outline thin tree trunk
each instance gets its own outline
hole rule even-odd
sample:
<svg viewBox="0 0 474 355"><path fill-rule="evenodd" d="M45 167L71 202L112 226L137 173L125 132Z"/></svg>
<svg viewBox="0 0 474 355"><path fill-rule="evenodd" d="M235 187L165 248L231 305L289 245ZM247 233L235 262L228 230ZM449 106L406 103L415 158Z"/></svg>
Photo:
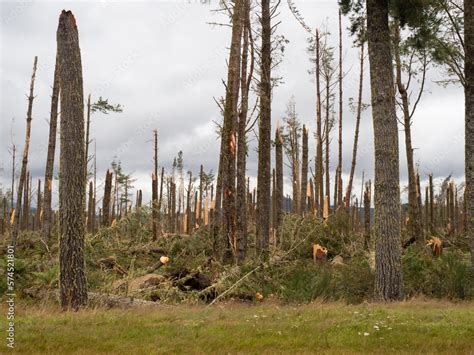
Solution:
<svg viewBox="0 0 474 355"><path fill-rule="evenodd" d="M421 221L421 206L419 206L416 191L416 180L413 153L411 134L411 122L408 93L405 86L402 82L402 66L399 47L400 41L400 29L398 23L395 26L395 33L393 42L396 67L396 82L399 94L402 100L402 104L404 121L405 141L407 161L408 179L409 220L408 230L408 234L414 241L423 242L423 231Z"/></svg>
<svg viewBox="0 0 474 355"><path fill-rule="evenodd" d="M27 172L24 190L24 194L23 209L21 221L22 223L21 229L24 230L28 230L29 226L29 217L30 203L29 205L30 197L29 199L30 195L29 193L30 189L30 174L28 170Z"/></svg>
<svg viewBox="0 0 474 355"><path fill-rule="evenodd" d="M102 213L102 226L107 227L109 226L111 222L110 217L110 207L112 188L112 180L113 174L111 171L107 170L106 174L104 192L103 200Z"/></svg>
<svg viewBox="0 0 474 355"><path fill-rule="evenodd" d="M92 222L91 220L92 226L92 233L96 233L96 213L97 193L97 177L96 156L96 143L94 139L94 180L93 185L94 183L93 197L92 210L93 212L91 218L92 216Z"/></svg>
<svg viewBox="0 0 474 355"><path fill-rule="evenodd" d="M328 76L326 79L326 106L325 129L325 186L325 196L328 200L328 202L331 197L330 192L330 173L329 169L330 165L330 125L331 127L330 120L330 103L331 99L330 92L330 79Z"/></svg>
<svg viewBox="0 0 474 355"><path fill-rule="evenodd" d="M195 211L197 220L197 223L200 227L202 224L202 211L203 191L203 176L204 172L202 163L200 167L199 180L199 188L198 199L197 210Z"/></svg>
<svg viewBox="0 0 474 355"><path fill-rule="evenodd" d="M316 55L315 71L316 85L316 148L315 171L316 174L315 191L316 198L315 199L318 216L322 218L324 200L323 181L323 167L322 130L321 107L320 77L320 37L319 30L316 29L315 45Z"/></svg>
<svg viewBox="0 0 474 355"><path fill-rule="evenodd" d="M259 89L260 103L260 111L258 157L257 216L257 255L261 255L266 260L269 255L270 212L271 154L271 70L272 65L271 50L271 23L270 0L261 0L261 24L262 28L261 39L261 50L260 85Z"/></svg>
<svg viewBox="0 0 474 355"><path fill-rule="evenodd" d="M283 218L283 197L284 199L283 190L283 143L279 127L277 127L275 134L275 159L276 181L276 238L277 246L281 241L281 237L280 228Z"/></svg>
<svg viewBox="0 0 474 355"><path fill-rule="evenodd" d="M152 175L152 232L153 236L152 237L155 242L158 237L158 213L159 215L158 208L158 140L157 131L156 129L153 131L154 135L154 172Z"/></svg>
<svg viewBox="0 0 474 355"><path fill-rule="evenodd" d="M393 73L390 36L388 21L388 0L367 0L367 26L370 66L370 71L372 98L372 109L374 129L375 165L375 231L376 242L375 252L376 265L375 292L376 298L384 301L399 300L403 298L403 281L401 259L400 220L399 160L397 116L396 117Z"/></svg>
<svg viewBox="0 0 474 355"><path fill-rule="evenodd" d="M54 169L54 163L56 146L57 126L58 109L59 93L60 89L59 84L59 59L57 55L56 60L51 100L51 107L49 127L49 136L47 158L45 170L44 187L43 215L42 230L43 239L47 242L49 241L51 233L52 219L52 185Z"/></svg>
<svg viewBox="0 0 474 355"><path fill-rule="evenodd" d="M360 58L360 71L359 82L358 101L355 132L354 135L354 141L353 146L351 167L348 184L346 192L345 201L345 206L347 210L349 209L352 191L352 188L355 171L357 157L357 153L359 133L360 123L362 111L362 100L363 88L364 66L364 43L361 43Z"/></svg>
<svg viewBox="0 0 474 355"><path fill-rule="evenodd" d="M84 177L85 185L87 186L88 177L88 173L89 149L89 142L90 123L91 103L91 96L89 93L87 103L87 115L86 126L85 147L85 166Z"/></svg>
<svg viewBox="0 0 474 355"><path fill-rule="evenodd" d="M471 244L471 267L474 274L474 183L474 1L470 0L464 0L464 22L465 28L464 32L465 54L465 77L466 81L465 94L465 169L467 193L467 229Z"/></svg>
<svg viewBox="0 0 474 355"><path fill-rule="evenodd" d="M342 17L341 10L339 10L339 67L339 111L338 150L338 172L336 175L336 180L335 184L338 188L337 189L337 204L333 207L335 208L342 205L342 189L339 188L339 182L342 177L342 147L343 117L343 76L342 43Z"/></svg>
<svg viewBox="0 0 474 355"><path fill-rule="evenodd" d="M12 146L12 167L11 186L11 197L10 208L13 209L14 207L14 192L15 180L15 176L16 164L15 166L16 160L16 147L14 143Z"/></svg>
<svg viewBox="0 0 474 355"><path fill-rule="evenodd" d="M90 181L89 186L88 204L87 215L87 224L86 222L87 228L87 230L90 234L92 231L92 224L93 204L93 183L94 182Z"/></svg>
<svg viewBox="0 0 474 355"><path fill-rule="evenodd" d="M305 216L307 209L307 201L308 179L308 131L305 125L303 125L302 140L302 158L301 181L300 205L300 212L301 216Z"/></svg>
<svg viewBox="0 0 474 355"><path fill-rule="evenodd" d="M186 223L186 233L191 234L192 232L192 227L191 208L191 200L190 202L191 197L192 183L192 172L189 172L189 181L187 193L186 204Z"/></svg>
<svg viewBox="0 0 474 355"><path fill-rule="evenodd" d="M162 228L161 214L162 202L163 194L164 174L164 167L162 167L160 184L160 188L158 202L158 211L157 209L158 215L158 234L161 235L162 233Z"/></svg>
<svg viewBox="0 0 474 355"><path fill-rule="evenodd" d="M429 216L430 224L430 230L431 234L435 234L435 229L434 210L434 194L433 179L433 175L429 173L429 186L430 200L429 204L430 204Z"/></svg>
<svg viewBox="0 0 474 355"><path fill-rule="evenodd" d="M157 189L158 189L157 177L154 172L152 175L152 237L153 241L156 241L158 236L157 227L158 229L157 222L157 205L158 193Z"/></svg>
<svg viewBox="0 0 474 355"><path fill-rule="evenodd" d="M21 171L18 185L17 200L16 199L17 204L15 210L14 224L12 234L12 244L15 249L20 226L20 216L22 196L26 179L28 159L31 130L32 112L34 96L34 85L37 67L37 61L38 59L36 55L34 59L32 78L31 78L29 95L28 100L28 106L26 122L26 130Z"/></svg>
<svg viewBox="0 0 474 355"><path fill-rule="evenodd" d="M83 174L77 174L77 171L83 172L85 168L84 135L84 105L81 56L75 19L71 11L63 11L60 16L57 34L58 53L60 61L61 110L60 169L59 207L60 221L60 279L59 277L61 305L63 309L77 309L87 304L87 285L85 271L84 248L84 203L85 187Z"/></svg>
<svg viewBox="0 0 474 355"><path fill-rule="evenodd" d="M371 182L370 180L366 183L365 187L364 198L364 246L366 250L369 250L370 243L371 215L370 211L371 197Z"/></svg>
<svg viewBox="0 0 474 355"><path fill-rule="evenodd" d="M36 215L35 219L36 221L35 225L35 229L40 229L41 227L42 204L41 184L41 179L38 179L37 196L36 211Z"/></svg>

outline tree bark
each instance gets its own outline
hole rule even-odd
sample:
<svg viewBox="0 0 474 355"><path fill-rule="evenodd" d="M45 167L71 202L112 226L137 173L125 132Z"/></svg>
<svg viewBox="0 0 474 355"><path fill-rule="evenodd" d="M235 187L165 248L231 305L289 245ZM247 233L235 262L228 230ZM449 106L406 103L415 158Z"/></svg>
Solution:
<svg viewBox="0 0 474 355"><path fill-rule="evenodd" d="M38 179L37 196L36 210L35 225L35 229L40 229L41 227L42 204L41 184L41 179Z"/></svg>
<svg viewBox="0 0 474 355"><path fill-rule="evenodd" d="M259 89L260 103L260 111L258 156L257 217L257 254L267 259L269 255L270 212L271 156L271 70L272 63L271 52L271 23L270 0L261 0L261 24L262 28L261 41L261 50L260 85Z"/></svg>
<svg viewBox="0 0 474 355"><path fill-rule="evenodd" d="M316 55L315 70L316 92L316 148L315 171L316 176L315 179L315 201L317 212L319 217L322 217L324 200L323 181L323 166L322 131L321 108L320 76L320 37L319 30L316 30L315 45Z"/></svg>
<svg viewBox="0 0 474 355"><path fill-rule="evenodd" d="M465 76L466 80L465 95L465 169L467 193L467 229L471 244L471 267L474 274L474 183L474 1L470 0L464 0L464 21L465 28L464 32L465 54Z"/></svg>
<svg viewBox="0 0 474 355"><path fill-rule="evenodd" d="M325 129L325 162L325 197L329 201L331 197L330 192L330 170L329 172L330 164L330 125L331 127L330 118L330 109L331 103L330 105L331 100L330 89L330 76L326 76L326 98ZM328 212L330 207L328 202Z"/></svg>
<svg viewBox="0 0 474 355"><path fill-rule="evenodd" d="M34 94L34 85L37 67L37 56L35 56L34 61L33 67L33 71L30 84L30 90L28 100L28 106L26 122L26 127L25 142L24 146L22 164L19 182L17 188L17 197L15 209L14 224L12 232L12 243L13 247L16 247L16 243L19 231L20 225L20 216L22 196L26 179L29 148L31 132L32 110L33 106Z"/></svg>
<svg viewBox="0 0 474 355"><path fill-rule="evenodd" d="M245 259L247 240L247 206L246 197L247 193L246 178L246 164L247 146L246 133L248 109L248 96L253 73L254 62L253 50L251 49L250 67L249 71L247 70L249 58L248 57L251 37L250 18L250 0L244 0L243 11L242 17L244 22L243 31L243 40L241 64L241 81L240 85L241 93L241 106L239 115L238 130L237 170L237 186L236 209L236 226L237 262L241 262Z"/></svg>
<svg viewBox="0 0 474 355"><path fill-rule="evenodd" d="M112 176L113 174L108 169L106 173L104 192L103 200L102 213L102 226L108 227L109 226L111 222L110 217L110 207L112 188Z"/></svg>
<svg viewBox="0 0 474 355"><path fill-rule="evenodd" d="M375 168L375 253L376 265L375 292L376 298L384 301L399 300L403 298L403 283L401 259L399 167L398 132L395 104L395 99L390 34L388 23L388 0L367 0L367 27L370 67L373 124L374 128Z"/></svg>
<svg viewBox="0 0 474 355"><path fill-rule="evenodd" d="M308 131L305 125L303 125L302 140L302 158L301 181L300 205L300 212L301 216L305 216L307 209L307 201L308 179Z"/></svg>
<svg viewBox="0 0 474 355"><path fill-rule="evenodd" d="M283 143L279 127L275 131L275 160L276 182L276 227L276 244L281 243L281 237L280 228L283 218L283 160Z"/></svg>
<svg viewBox="0 0 474 355"><path fill-rule="evenodd" d="M229 261L235 253L236 231L236 130L238 118L238 102L240 82L241 49L241 45L243 22L243 0L235 0L232 18L232 30L225 100L223 129L222 132L222 139L224 143L222 186L223 190L222 231L222 235L224 246L223 261Z"/></svg>
<svg viewBox="0 0 474 355"><path fill-rule="evenodd" d="M51 100L51 106L49 128L49 136L47 158L45 170L44 187L43 216L42 232L43 238L46 242L49 241L51 233L52 217L52 186L54 167L55 151L56 147L57 125L58 109L59 93L60 89L59 84L59 59L57 55L55 67Z"/></svg>
<svg viewBox="0 0 474 355"><path fill-rule="evenodd" d="M28 230L29 226L29 222L30 200L30 174L28 170L27 172L26 179L25 183L24 192L23 208L21 221L22 223L21 229L24 230Z"/></svg>
<svg viewBox="0 0 474 355"><path fill-rule="evenodd" d="M335 184L337 187L337 202L334 207L335 208L342 205L342 190L339 185L339 182L342 177L342 149L343 115L343 70L342 47L342 15L340 9L338 14L339 20L339 84L339 115L338 146L338 172L336 175L336 180Z"/></svg>
<svg viewBox="0 0 474 355"><path fill-rule="evenodd" d="M157 131L156 129L153 131L154 135L154 172L152 175L152 238L155 242L158 237L158 140Z"/></svg>
<svg viewBox="0 0 474 355"><path fill-rule="evenodd" d="M370 243L371 225L371 215L370 211L371 199L371 181L369 180L365 185L365 190L363 199L364 201L364 246L366 250L369 250Z"/></svg>
<svg viewBox="0 0 474 355"><path fill-rule="evenodd" d="M87 304L87 285L85 271L84 248L84 205L85 187L83 173L77 175L77 171L83 172L85 168L84 135L84 102L81 58L77 28L75 18L71 12L63 10L60 16L57 34L57 41L60 64L61 108L60 164L59 205L60 233L60 285L61 305L63 309L77 309Z"/></svg>

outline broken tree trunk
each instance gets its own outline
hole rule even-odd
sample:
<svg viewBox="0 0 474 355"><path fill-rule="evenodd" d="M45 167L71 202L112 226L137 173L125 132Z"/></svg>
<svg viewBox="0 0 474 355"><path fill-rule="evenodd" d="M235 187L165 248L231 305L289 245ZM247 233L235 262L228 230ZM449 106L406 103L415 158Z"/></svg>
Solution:
<svg viewBox="0 0 474 355"><path fill-rule="evenodd" d="M50 238L52 222L52 185L54 169L54 163L56 146L57 126L59 91L60 91L59 84L59 59L56 55L56 62L55 66L51 102L51 106L49 126L49 135L46 166L45 168L44 189L42 231L43 238L47 243Z"/></svg>
<svg viewBox="0 0 474 355"><path fill-rule="evenodd" d="M57 41L60 64L61 108L60 162L59 207L60 242L59 247L60 275L59 280L62 309L77 309L87 304L87 285L85 271L84 248L84 205L85 187L83 174L77 171L83 172L85 168L84 121L82 66L77 27L74 15L69 11L61 11L57 33Z"/></svg>
<svg viewBox="0 0 474 355"><path fill-rule="evenodd" d="M15 248L20 226L20 216L22 196L26 179L28 159L30 138L31 134L31 130L32 112L34 96L34 86L37 67L37 62L38 58L35 56L34 60L32 77L31 78L29 95L28 100L28 107L26 121L26 130L21 171L17 189L17 199L16 201L14 223L12 233L12 244Z"/></svg>

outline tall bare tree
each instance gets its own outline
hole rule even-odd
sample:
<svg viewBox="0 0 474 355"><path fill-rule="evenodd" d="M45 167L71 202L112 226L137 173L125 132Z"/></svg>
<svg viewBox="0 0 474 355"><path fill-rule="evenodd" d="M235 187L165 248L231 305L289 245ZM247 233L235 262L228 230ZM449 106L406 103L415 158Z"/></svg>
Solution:
<svg viewBox="0 0 474 355"><path fill-rule="evenodd" d="M338 136L338 161L336 179L335 185L337 189L337 206L342 206L342 152L343 140L342 142L343 132L343 62L342 27L342 14L340 9L338 14L339 32L339 71L338 75L339 89L339 105ZM336 209L336 202L335 207Z"/></svg>
<svg viewBox="0 0 474 355"><path fill-rule="evenodd" d="M59 58L56 56L51 101L51 106L49 126L49 135L47 157L45 170L44 187L43 210L42 233L43 238L46 242L49 240L51 232L52 216L52 185L54 169L54 163L56 146L57 126L58 107L60 86L59 88Z"/></svg>
<svg viewBox="0 0 474 355"><path fill-rule="evenodd" d="M276 185L275 193L276 205L275 203L276 211L276 215L275 220L276 224L274 227L276 230L276 239L277 243L281 243L281 234L279 228L281 225L283 218L283 200L284 196L283 191L283 142L280 131L278 126L275 133L275 163Z"/></svg>
<svg viewBox="0 0 474 355"><path fill-rule="evenodd" d="M345 207L347 210L349 209L352 192L353 181L354 177L357 158L357 153L359 133L360 123L362 112L364 106L362 100L363 89L364 67L364 61L365 57L364 50L364 42L361 42L360 47L360 70L359 81L358 96L356 112L356 122L352 154L351 167L345 198Z"/></svg>
<svg viewBox="0 0 474 355"><path fill-rule="evenodd" d="M301 182L300 205L300 213L303 217L307 210L307 200L308 178L308 131L305 125L303 125L302 134L302 147Z"/></svg>
<svg viewBox="0 0 474 355"><path fill-rule="evenodd" d="M223 125L222 130L222 144L224 144L222 186L223 191L222 196L223 200L222 221L222 233L224 249L223 259L228 262L234 253L233 246L235 246L236 234L235 216L236 208L236 154L237 148L236 135L236 131L238 119L238 102L240 83L241 50L243 22L243 0L235 0L232 17L232 30L225 100Z"/></svg>
<svg viewBox="0 0 474 355"><path fill-rule="evenodd" d="M28 107L26 121L26 128L25 141L23 153L22 164L20 176L17 188L17 197L16 201L14 223L12 233L12 244L15 248L20 226L20 216L22 196L27 176L27 166L28 162L29 148L31 132L31 128L32 114L34 95L34 86L38 59L36 55L34 59L32 78L31 76L30 89L28 99Z"/></svg>
<svg viewBox="0 0 474 355"><path fill-rule="evenodd" d="M63 10L59 18L59 23L57 33L57 40L60 74L61 100L60 173L59 189L60 261L60 293L61 305L63 309L77 309L87 304L87 285L85 271L84 248L84 204L85 188L83 172L85 168L84 121L84 104L81 56L76 21L72 12Z"/></svg>
<svg viewBox="0 0 474 355"><path fill-rule="evenodd" d="M241 80L240 84L241 94L241 101L238 126L237 174L236 220L236 253L237 261L240 262L245 258L246 247L247 243L246 239L247 229L246 176L246 166L247 144L246 134L249 96L250 86L252 80L254 64L254 58L252 32L250 18L250 0L244 0L242 18L244 22L243 31L243 38L241 64ZM250 55L250 68L248 68L249 64L249 53Z"/></svg>

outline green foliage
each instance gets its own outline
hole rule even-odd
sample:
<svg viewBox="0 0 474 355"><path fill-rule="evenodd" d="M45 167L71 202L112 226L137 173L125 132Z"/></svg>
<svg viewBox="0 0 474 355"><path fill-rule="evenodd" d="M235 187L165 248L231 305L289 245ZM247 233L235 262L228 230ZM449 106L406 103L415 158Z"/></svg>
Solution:
<svg viewBox="0 0 474 355"><path fill-rule="evenodd" d="M114 104L109 104L108 99L104 99L101 97L99 97L98 101L92 104L91 106L91 110L93 113L96 112L100 112L104 114L108 114L111 112L121 113L123 110L120 104L112 105Z"/></svg>
<svg viewBox="0 0 474 355"><path fill-rule="evenodd" d="M403 257L403 263L405 292L408 297L419 294L423 294L430 297L457 299L469 299L474 295L473 290L474 283L469 273L469 261L467 256L461 252L453 251L445 251L443 255L439 258L433 258L429 251L421 250L414 248L410 248Z"/></svg>
<svg viewBox="0 0 474 355"><path fill-rule="evenodd" d="M36 285L51 287L58 287L59 267L60 266L56 265L55 266L51 268L41 272L32 272L33 278L33 283Z"/></svg>

